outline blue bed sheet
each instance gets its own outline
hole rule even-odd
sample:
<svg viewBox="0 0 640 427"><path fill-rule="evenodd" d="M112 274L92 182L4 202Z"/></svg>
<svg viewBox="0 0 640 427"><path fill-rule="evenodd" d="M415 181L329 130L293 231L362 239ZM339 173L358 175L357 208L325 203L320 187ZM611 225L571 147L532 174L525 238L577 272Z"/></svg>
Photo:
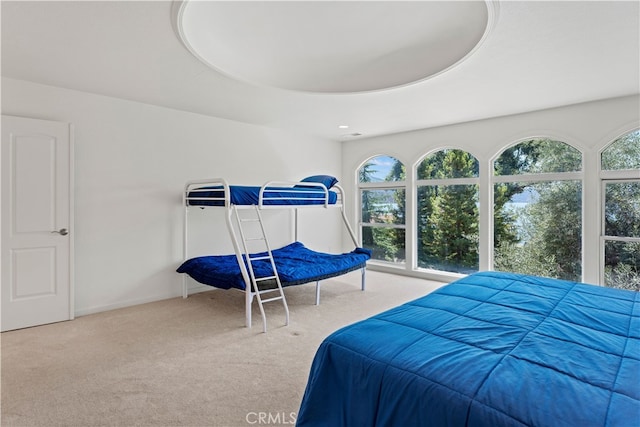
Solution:
<svg viewBox="0 0 640 427"><path fill-rule="evenodd" d="M272 251L276 267L282 286L296 285L325 279L341 275L351 271L365 267L367 261L370 257L370 251L362 248L355 248L352 252L341 254L331 254L313 251L304 246L301 242L294 242L286 246ZM225 289L235 288L245 290L245 284L235 255L222 255L220 256L206 256L192 258L186 261L178 268L176 272L189 274L192 278L201 283L212 286ZM270 260L256 260L252 264L257 277L264 277L273 275ZM251 255L255 257L266 255L265 253Z"/></svg>
<svg viewBox="0 0 640 427"><path fill-rule="evenodd" d="M325 193L323 189L312 187L267 187L267 191L264 194L263 205L268 206L324 205ZM189 193L187 197L200 198L213 198L219 200L189 200L188 203L193 206L224 206L224 190L222 186L216 186L214 187L206 187ZM230 189L230 203L237 205L258 205L259 201L259 193L262 187L256 186L243 186L233 185L229 187ZM333 191L328 191L328 204L336 204L337 198L337 194Z"/></svg>
<svg viewBox="0 0 640 427"><path fill-rule="evenodd" d="M510 273L483 272L474 274L445 286L428 295L337 331L321 344L314 359L297 420L298 426L582 426L640 426L640 293Z"/></svg>

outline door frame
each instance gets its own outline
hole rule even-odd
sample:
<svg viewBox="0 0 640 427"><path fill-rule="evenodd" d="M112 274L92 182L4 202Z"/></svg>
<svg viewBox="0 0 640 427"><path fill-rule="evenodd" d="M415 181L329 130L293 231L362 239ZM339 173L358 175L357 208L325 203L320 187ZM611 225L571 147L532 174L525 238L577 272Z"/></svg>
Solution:
<svg viewBox="0 0 640 427"><path fill-rule="evenodd" d="M42 122L62 124L68 127L68 140L69 144L68 163L68 224L70 230L68 243L69 247L68 274L69 281L68 306L68 320L73 320L75 317L75 220L75 138L74 140L75 129L72 123L50 120L39 119L28 117L2 114L2 119L7 118L35 122ZM0 156L0 188L5 184L2 182L4 175L2 168L3 162ZM0 239L0 253L4 255L4 239ZM6 199L7 195L3 194L1 202L3 206L11 201ZM5 207L0 210L0 223L4 222L3 214ZM3 277L2 264L0 261L0 277Z"/></svg>

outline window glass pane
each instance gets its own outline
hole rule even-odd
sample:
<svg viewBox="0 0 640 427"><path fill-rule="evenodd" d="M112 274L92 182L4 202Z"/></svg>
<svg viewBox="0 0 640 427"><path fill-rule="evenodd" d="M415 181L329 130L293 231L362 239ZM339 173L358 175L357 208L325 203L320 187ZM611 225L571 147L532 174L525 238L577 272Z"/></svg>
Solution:
<svg viewBox="0 0 640 427"><path fill-rule="evenodd" d="M405 167L401 162L393 157L387 156L378 156L371 159L360 168L359 173L359 182L363 183L372 182L403 181L405 180Z"/></svg>
<svg viewBox="0 0 640 427"><path fill-rule="evenodd" d="M582 238L581 181L547 181L546 182L530 183L517 182L495 184L494 189L494 268L499 271L508 271L577 281L581 281L581 250Z"/></svg>
<svg viewBox="0 0 640 427"><path fill-rule="evenodd" d="M601 160L602 164L601 166L603 170L613 170L640 169L640 129L615 140L602 154Z"/></svg>
<svg viewBox="0 0 640 427"><path fill-rule="evenodd" d="M361 216L362 247L372 250L372 259L386 262L401 263L405 261L405 186L393 188L367 188L363 185L360 190L361 198ZM388 156L378 156L371 159L359 169L359 183L399 182L404 181L406 177L404 165L394 157Z"/></svg>
<svg viewBox="0 0 640 427"><path fill-rule="evenodd" d="M631 181L629 182L616 182L606 183L605 188L605 235L609 236L628 237L640 237L640 181Z"/></svg>
<svg viewBox="0 0 640 427"><path fill-rule="evenodd" d="M522 142L504 151L501 155L494 163L494 171L495 175L513 175L537 173L551 173L580 171L582 158L581 153L577 150L565 143L548 139L534 139Z"/></svg>
<svg viewBox="0 0 640 427"><path fill-rule="evenodd" d="M640 243L634 242L605 241L605 285L611 287L640 291Z"/></svg>
<svg viewBox="0 0 640 427"><path fill-rule="evenodd" d="M362 226L363 242L363 247L372 251L372 259L377 260L390 262L401 263L405 261L405 230L396 228Z"/></svg>
<svg viewBox="0 0 640 427"><path fill-rule="evenodd" d="M428 156L419 164L417 171L417 179L421 180L426 179L440 179L457 178L478 177L479 164L476 158L470 154L464 151L455 149L447 149L439 151Z"/></svg>
<svg viewBox="0 0 640 427"><path fill-rule="evenodd" d="M405 189L377 189L375 190L361 190L362 222L365 223L392 224L405 224Z"/></svg>
<svg viewBox="0 0 640 427"><path fill-rule="evenodd" d="M418 187L417 219L418 223L418 267L467 274L478 270L479 266L478 243L478 185L450 185L448 186L424 186Z"/></svg>

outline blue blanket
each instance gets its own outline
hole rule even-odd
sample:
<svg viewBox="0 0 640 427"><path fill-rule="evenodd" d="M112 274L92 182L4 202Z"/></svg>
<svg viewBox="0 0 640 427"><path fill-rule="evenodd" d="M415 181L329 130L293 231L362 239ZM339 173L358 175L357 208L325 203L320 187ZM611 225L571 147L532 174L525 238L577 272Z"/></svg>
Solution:
<svg viewBox="0 0 640 427"><path fill-rule="evenodd" d="M640 293L510 273L482 272L456 281L426 296L335 332L321 344L314 359L297 420L299 426L596 426L640 426Z"/></svg>
<svg viewBox="0 0 640 427"><path fill-rule="evenodd" d="M323 205L325 200L325 191L319 188L309 187L267 187L267 191L263 193L263 205L272 206ZM188 198L207 198L215 200L202 200L192 199L188 201L189 205L198 206L224 206L224 191L222 186L215 187L204 187L188 194ZM244 186L230 185L230 200L231 204L240 205L259 205L259 194L261 187L257 186ZM333 190L327 193L329 204L336 204L337 199L337 195Z"/></svg>
<svg viewBox="0 0 640 427"><path fill-rule="evenodd" d="M276 267L282 286L289 286L311 282L341 275L351 271L365 267L367 261L370 257L370 250L358 248L351 252L342 254L331 254L318 252L308 249L300 242L295 242L283 247L272 251ZM207 256L192 258L186 261L177 269L177 273L186 273L200 283L225 289L235 288L244 290L246 287L235 255L223 255L221 256ZM273 275L270 260L259 260L252 263L256 277L264 277ZM266 253L252 254L252 256L257 257L266 255Z"/></svg>

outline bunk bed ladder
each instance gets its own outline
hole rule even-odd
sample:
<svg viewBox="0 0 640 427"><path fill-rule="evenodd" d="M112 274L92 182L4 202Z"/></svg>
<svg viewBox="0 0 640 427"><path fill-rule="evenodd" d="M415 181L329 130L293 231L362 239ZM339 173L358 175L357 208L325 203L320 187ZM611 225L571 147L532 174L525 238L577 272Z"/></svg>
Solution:
<svg viewBox="0 0 640 427"><path fill-rule="evenodd" d="M234 205L233 209L238 226L239 231L243 246L243 258L245 259L251 282L252 291L257 300L263 322L263 332L267 332L266 321L266 317L263 304L270 302L281 300L285 310L285 324L289 325L289 312L286 300L269 243L268 242L259 207L255 206L255 216L248 218L243 218L239 213L239 209ZM254 262L269 260L271 268L271 274L264 276L257 276L254 267ZM246 236L243 224L250 222L259 224L259 231L258 235ZM260 242L264 245L265 251L258 251L250 250L249 246L249 242ZM265 283L269 283L273 284L275 281L276 287L260 289ZM263 295L273 294L277 292L277 295L263 299ZM267 255L256 255L260 252ZM246 209L242 211L249 212Z"/></svg>

